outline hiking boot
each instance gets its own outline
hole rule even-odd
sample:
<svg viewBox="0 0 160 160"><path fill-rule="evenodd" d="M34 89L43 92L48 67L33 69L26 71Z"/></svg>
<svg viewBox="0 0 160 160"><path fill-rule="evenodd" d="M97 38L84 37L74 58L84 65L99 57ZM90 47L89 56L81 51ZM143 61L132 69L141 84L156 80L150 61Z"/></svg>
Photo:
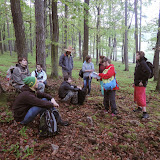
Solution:
<svg viewBox="0 0 160 160"><path fill-rule="evenodd" d="M67 121L60 121L59 125L60 124L62 126L68 126L69 124L69 122Z"/></svg>
<svg viewBox="0 0 160 160"><path fill-rule="evenodd" d="M132 110L135 112L141 112L142 110L142 108L138 107L139 108Z"/></svg>
<svg viewBox="0 0 160 160"><path fill-rule="evenodd" d="M112 114L112 116L116 116L118 113L118 111L116 109Z"/></svg>
<svg viewBox="0 0 160 160"><path fill-rule="evenodd" d="M143 112L142 118L146 119L150 117L149 116L147 112Z"/></svg>

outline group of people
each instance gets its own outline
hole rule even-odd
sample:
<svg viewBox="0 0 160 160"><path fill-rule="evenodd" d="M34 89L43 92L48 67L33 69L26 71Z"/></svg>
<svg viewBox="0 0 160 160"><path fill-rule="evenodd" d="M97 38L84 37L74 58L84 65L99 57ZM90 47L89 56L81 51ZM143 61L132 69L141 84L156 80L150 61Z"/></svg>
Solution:
<svg viewBox="0 0 160 160"><path fill-rule="evenodd" d="M46 84L47 76L41 65L37 63L36 69L31 75L28 69L27 62L26 58L19 58L17 66L13 72L13 80L14 87L21 90L20 94L17 96L12 108L14 115L14 119L21 124L27 124L32 121L38 114L42 114L46 109L53 108L55 111L59 105L51 95L44 93L44 89ZM58 91L59 97L62 102L69 102L73 104L78 104L78 92L84 88L86 89L88 88L87 94L90 95L91 89L91 81L92 79L91 74L94 70L94 65L91 61L91 57L87 55L82 67L83 75L83 87L76 86L71 84L72 80L73 59L71 54L73 50L71 46L64 50L66 51L61 56L59 60L59 64L62 68L62 72L63 74L64 80L61 84ZM145 56L143 51L138 51L136 54L136 60L137 60L135 69L134 78L134 101L138 104L138 108L133 111L136 112L143 111L142 118L148 118L149 116L146 111L146 95L145 91L150 73L150 69L147 65ZM99 71L98 75L100 79L101 92L104 97L103 102L104 107L106 113L111 112L112 116L114 116L118 114L115 98L116 90L120 89L116 80L116 85L113 89L109 90L105 90L104 84L110 81L110 79L116 75L115 69L113 64L111 64L111 60L104 56L100 56ZM65 126L69 124L68 122L61 119L60 124Z"/></svg>

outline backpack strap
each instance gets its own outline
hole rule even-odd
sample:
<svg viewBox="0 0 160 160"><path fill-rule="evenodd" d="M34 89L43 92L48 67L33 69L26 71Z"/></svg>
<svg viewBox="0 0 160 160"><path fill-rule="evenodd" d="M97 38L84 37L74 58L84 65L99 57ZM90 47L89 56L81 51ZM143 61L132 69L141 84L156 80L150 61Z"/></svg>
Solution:
<svg viewBox="0 0 160 160"><path fill-rule="evenodd" d="M38 75L35 69L35 75L36 79Z"/></svg>

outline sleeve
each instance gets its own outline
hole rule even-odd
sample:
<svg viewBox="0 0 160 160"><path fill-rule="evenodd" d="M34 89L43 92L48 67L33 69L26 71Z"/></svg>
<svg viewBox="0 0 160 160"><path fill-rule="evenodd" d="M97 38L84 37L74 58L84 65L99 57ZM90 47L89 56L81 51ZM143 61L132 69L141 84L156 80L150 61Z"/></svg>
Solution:
<svg viewBox="0 0 160 160"><path fill-rule="evenodd" d="M63 69L67 69L66 68L63 64L63 61L64 55L63 53L60 57L59 62L59 67L60 65Z"/></svg>
<svg viewBox="0 0 160 160"><path fill-rule="evenodd" d="M31 76L30 72L27 66L27 76Z"/></svg>
<svg viewBox="0 0 160 160"><path fill-rule="evenodd" d="M43 82L47 80L47 75L45 71L43 71Z"/></svg>
<svg viewBox="0 0 160 160"><path fill-rule="evenodd" d="M41 99L36 97L33 95L28 95L30 96L26 96L26 101L28 105L40 107L45 108L49 108L53 107L53 103L52 103L49 101L45 101ZM44 98L46 98L45 96Z"/></svg>
<svg viewBox="0 0 160 160"><path fill-rule="evenodd" d="M66 90L78 91L80 89L76 87L77 88L75 88L70 85L65 85L64 88Z"/></svg>
<svg viewBox="0 0 160 160"><path fill-rule="evenodd" d="M35 77L35 71L32 71L31 76L31 77Z"/></svg>
<svg viewBox="0 0 160 160"><path fill-rule="evenodd" d="M52 98L52 96L48 94L40 92L41 91L37 91L37 97L40 98L48 98L46 99L51 100Z"/></svg>
<svg viewBox="0 0 160 160"><path fill-rule="evenodd" d="M144 61L141 62L143 72L143 76L142 81L148 81L148 79L151 73L151 71L146 62Z"/></svg>
<svg viewBox="0 0 160 160"><path fill-rule="evenodd" d="M99 73L99 76L103 79L108 79L115 75L115 70L113 66L108 70L109 71L105 74L101 73Z"/></svg>
<svg viewBox="0 0 160 160"><path fill-rule="evenodd" d="M82 66L82 71L85 72L86 68L84 62Z"/></svg>
<svg viewBox="0 0 160 160"><path fill-rule="evenodd" d="M13 72L13 78L14 82L20 85L23 85L24 83L22 80L20 70L18 67L14 69Z"/></svg>

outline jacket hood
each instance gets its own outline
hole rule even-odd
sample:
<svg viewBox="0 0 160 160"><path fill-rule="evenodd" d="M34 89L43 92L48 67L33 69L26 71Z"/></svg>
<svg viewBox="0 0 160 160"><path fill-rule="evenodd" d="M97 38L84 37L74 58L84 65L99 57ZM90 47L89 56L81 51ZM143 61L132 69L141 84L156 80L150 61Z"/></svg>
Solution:
<svg viewBox="0 0 160 160"><path fill-rule="evenodd" d="M31 90L28 85L24 85L21 89L22 93L24 91L26 91L35 92Z"/></svg>
<svg viewBox="0 0 160 160"><path fill-rule="evenodd" d="M137 61L141 62L142 60L147 61L147 58L146 57L141 57L143 58L139 58L141 59Z"/></svg>
<svg viewBox="0 0 160 160"><path fill-rule="evenodd" d="M108 65L110 66L106 66L106 70L107 69L112 66L113 67L115 66L112 64Z"/></svg>

